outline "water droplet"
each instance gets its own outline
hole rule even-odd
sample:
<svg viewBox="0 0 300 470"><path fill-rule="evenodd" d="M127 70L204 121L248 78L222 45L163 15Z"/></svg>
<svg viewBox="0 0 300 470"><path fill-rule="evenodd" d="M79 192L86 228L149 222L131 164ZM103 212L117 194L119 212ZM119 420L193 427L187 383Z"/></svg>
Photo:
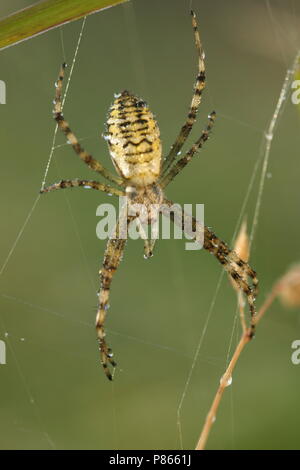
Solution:
<svg viewBox="0 0 300 470"><path fill-rule="evenodd" d="M83 185L84 189L91 189L91 186L85 185L84 186Z"/></svg>
<svg viewBox="0 0 300 470"><path fill-rule="evenodd" d="M71 145L71 141L69 140L67 140L67 144L70 145Z"/></svg>
<svg viewBox="0 0 300 470"><path fill-rule="evenodd" d="M59 87L58 86L58 82L56 80L54 86L55 84L55 88Z"/></svg>
<svg viewBox="0 0 300 470"><path fill-rule="evenodd" d="M269 180L270 179L272 178L272 173L270 172L268 172L266 176Z"/></svg>
<svg viewBox="0 0 300 470"><path fill-rule="evenodd" d="M116 99L120 97L121 95L121 93L114 93L114 98L116 98Z"/></svg>
<svg viewBox="0 0 300 470"><path fill-rule="evenodd" d="M20 337L20 341L24 342L25 340L26 339L22 337L21 339Z"/></svg>
<svg viewBox="0 0 300 470"><path fill-rule="evenodd" d="M181 153L183 152L179 151L177 152L177 156L181 155Z"/></svg>
<svg viewBox="0 0 300 470"><path fill-rule="evenodd" d="M111 136L110 135L109 133L105 132L103 133L102 134L102 138L103 136L104 140L109 141Z"/></svg>
<svg viewBox="0 0 300 470"><path fill-rule="evenodd" d="M265 136L268 141L272 141L273 137L273 133L266 133Z"/></svg>
<svg viewBox="0 0 300 470"><path fill-rule="evenodd" d="M108 193L107 192L108 196L112 196L112 193Z"/></svg>
<svg viewBox="0 0 300 470"><path fill-rule="evenodd" d="M7 337L9 336L8 332L5 332L4 336Z"/></svg>
<svg viewBox="0 0 300 470"><path fill-rule="evenodd" d="M106 311L110 308L110 304L106 304L104 307L104 311L105 309Z"/></svg>

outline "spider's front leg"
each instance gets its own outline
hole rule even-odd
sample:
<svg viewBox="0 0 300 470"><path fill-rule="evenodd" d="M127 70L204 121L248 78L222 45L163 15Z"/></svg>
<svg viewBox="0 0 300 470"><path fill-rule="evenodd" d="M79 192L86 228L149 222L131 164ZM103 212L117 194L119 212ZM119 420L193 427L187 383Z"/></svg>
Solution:
<svg viewBox="0 0 300 470"><path fill-rule="evenodd" d="M64 117L62 110L63 106L62 91L64 77L66 65L66 63L63 63L60 69L59 75L56 84L53 115L56 122L58 126L65 135L69 142L72 146L75 152L86 165L91 169L101 174L105 178L110 181L122 187L123 182L122 178L118 177L113 174L108 170L97 160L92 157L92 155L85 151L81 145L78 139L74 133L70 128L69 124Z"/></svg>
<svg viewBox="0 0 300 470"><path fill-rule="evenodd" d="M102 268L99 273L100 275L100 282L99 301L96 319L96 328L99 346L101 361L105 373L108 379L112 381L112 374L109 368L109 364L114 368L116 367L116 363L113 358L113 354L111 349L108 345L105 338L106 335L104 327L107 312L109 308L109 302L110 288L113 277L121 261L126 243L127 229L131 219L128 218L126 223L126 232L122 234L120 219L116 226L114 237L108 240L104 256Z"/></svg>
<svg viewBox="0 0 300 470"><path fill-rule="evenodd" d="M117 189L111 186L95 181L75 179L73 180L62 180L58 183L55 183L47 187L43 187L40 191L41 194L49 192L60 189L73 188L78 187L82 187L86 189L93 189L105 192L109 194L113 194L119 196L124 196L125 192Z"/></svg>
<svg viewBox="0 0 300 470"><path fill-rule="evenodd" d="M192 228L194 240L198 240L202 238L199 234L200 232L203 236L203 247L215 256L236 283L241 290L246 295L251 316L251 320L249 332L250 339L254 336L255 332L256 316L255 301L258 291L258 280L255 272L248 263L239 258L237 254L227 246L227 244L219 238L216 235L211 229L197 221L194 217L186 213L180 213L178 218L176 212L171 212L167 210L166 215L170 216L173 222L179 224L184 232L191 237L191 233L186 233L186 225ZM164 203L167 208L176 208L173 202L164 199ZM251 283L247 282L250 277Z"/></svg>
<svg viewBox="0 0 300 470"><path fill-rule="evenodd" d="M204 63L205 55L202 46L198 29L196 16L194 11L191 11L192 19L192 25L194 33L196 49L198 58L198 67L196 79L194 86L194 90L187 118L168 154L163 164L162 175L165 176L172 165L176 161L177 156L189 135L196 120L197 113L201 102L202 93L205 87L205 83L206 79L205 74L205 61Z"/></svg>

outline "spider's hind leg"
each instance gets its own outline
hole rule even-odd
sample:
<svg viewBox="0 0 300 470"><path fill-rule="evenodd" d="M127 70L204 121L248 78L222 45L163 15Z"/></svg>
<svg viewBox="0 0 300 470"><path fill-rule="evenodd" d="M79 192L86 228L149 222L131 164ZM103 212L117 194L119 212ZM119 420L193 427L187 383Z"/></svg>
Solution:
<svg viewBox="0 0 300 470"><path fill-rule="evenodd" d="M258 280L255 272L248 263L244 261L232 250L230 250L226 243L220 239L207 227L205 227L205 237L204 248L211 252L219 261L237 285L242 292L246 295L251 317L249 333L249 337L253 338L255 334L256 322L256 311L255 302L258 291Z"/></svg>
<svg viewBox="0 0 300 470"><path fill-rule="evenodd" d="M100 275L100 289L98 297L99 299L98 308L96 316L96 330L98 339L101 362L108 380L112 380L112 374L108 366L116 367L116 363L113 358L113 353L106 341L106 334L104 325L109 305L110 286L114 275L122 259L125 247L128 228L128 226L132 218L124 219L121 214L113 235L114 238L110 238L107 243L102 268L99 273Z"/></svg>
<svg viewBox="0 0 300 470"><path fill-rule="evenodd" d="M116 366L111 348L107 345L105 337L106 335L104 327L107 312L109 308L109 301L110 287L114 273L115 273L121 260L125 245L126 240L114 239L110 239L107 244L104 257L103 266L100 272L100 282L99 303L96 318L96 328L99 346L101 361L105 373L109 380L112 380L112 375L108 367L110 363L114 367Z"/></svg>
<svg viewBox="0 0 300 470"><path fill-rule="evenodd" d="M228 271L230 275L237 285L246 295L251 315L251 320L249 334L250 338L253 338L255 334L256 324L256 315L255 300L258 293L258 281L256 273L250 266L248 263L240 259L237 254L233 251L229 250L228 257L229 262L231 267ZM249 277L251 280L251 286L248 282Z"/></svg>
<svg viewBox="0 0 300 470"><path fill-rule="evenodd" d="M256 312L255 301L258 291L258 280L255 272L248 263L244 261L233 251L228 247L226 243L216 236L216 234L208 227L201 224L193 217L187 213L183 213L181 218L175 217L173 212L169 213L172 221L180 226L185 233L186 231L185 223L189 220L188 226L191 226L197 240L197 234L204 229L204 239L203 248L213 254L236 283L240 290L242 292L246 295L251 317L249 332L249 338L253 338L255 333L256 319ZM174 207L174 203L166 199L164 201L166 207Z"/></svg>

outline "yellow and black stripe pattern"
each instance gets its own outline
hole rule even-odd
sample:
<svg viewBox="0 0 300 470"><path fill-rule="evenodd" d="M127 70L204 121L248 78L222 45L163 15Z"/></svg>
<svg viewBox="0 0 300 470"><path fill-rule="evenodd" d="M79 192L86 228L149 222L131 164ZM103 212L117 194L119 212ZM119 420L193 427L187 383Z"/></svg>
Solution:
<svg viewBox="0 0 300 470"><path fill-rule="evenodd" d="M160 132L156 121L152 113L145 102L125 90L117 96L111 107L107 124L107 132L105 136L109 146L109 150L114 164L118 172L128 183L137 186L143 186L151 184L157 180L160 173L162 149L161 147Z"/></svg>

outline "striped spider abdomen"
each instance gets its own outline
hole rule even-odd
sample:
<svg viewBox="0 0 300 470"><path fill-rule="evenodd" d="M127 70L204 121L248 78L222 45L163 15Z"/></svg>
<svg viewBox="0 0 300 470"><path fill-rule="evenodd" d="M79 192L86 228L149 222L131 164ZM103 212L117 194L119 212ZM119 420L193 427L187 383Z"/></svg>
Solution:
<svg viewBox="0 0 300 470"><path fill-rule="evenodd" d="M156 121L152 113L145 102L125 90L117 96L110 109L109 116L107 123L107 131L105 135L114 166L122 178L130 184L138 186L145 186L151 184L157 180L160 173L162 150L160 136L160 132Z"/></svg>

